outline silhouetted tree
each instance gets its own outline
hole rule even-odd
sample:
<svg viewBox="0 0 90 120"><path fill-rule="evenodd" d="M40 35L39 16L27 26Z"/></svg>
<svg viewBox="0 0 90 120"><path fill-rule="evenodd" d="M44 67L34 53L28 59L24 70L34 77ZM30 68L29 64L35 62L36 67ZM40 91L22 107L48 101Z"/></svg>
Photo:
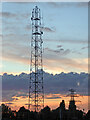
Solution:
<svg viewBox="0 0 90 120"><path fill-rule="evenodd" d="M20 108L17 114L17 116L18 120L28 120L30 113L30 111L24 108L24 106Z"/></svg>
<svg viewBox="0 0 90 120"><path fill-rule="evenodd" d="M90 110L89 110L84 118L84 120L90 120Z"/></svg>
<svg viewBox="0 0 90 120"><path fill-rule="evenodd" d="M11 110L7 105L3 104L1 105L2 111L2 120L12 120L13 117L13 120L15 120L14 114L13 114Z"/></svg>
<svg viewBox="0 0 90 120"><path fill-rule="evenodd" d="M50 116L51 118L51 112L50 107L46 106L45 108L41 110L41 115L40 113L42 120L51 120Z"/></svg>

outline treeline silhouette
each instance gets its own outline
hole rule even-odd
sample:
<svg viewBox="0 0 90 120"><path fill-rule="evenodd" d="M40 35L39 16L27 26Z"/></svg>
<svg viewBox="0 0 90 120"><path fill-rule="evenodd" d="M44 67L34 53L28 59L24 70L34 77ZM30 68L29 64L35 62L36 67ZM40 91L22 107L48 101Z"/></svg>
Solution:
<svg viewBox="0 0 90 120"><path fill-rule="evenodd" d="M2 116L1 120L90 120L90 110L86 113L83 112L85 111L77 110L75 104L74 107L69 106L69 109L66 109L65 106L64 100L61 101L63 102L61 102L59 107L57 109L51 110L50 107L47 106L43 108L40 112L36 112L30 111L23 106L24 107L20 107L20 109L16 112L17 111L12 111L11 108L10 109L7 105L3 104L0 106L1 110L0 108L1 111L0 111L2 115Z"/></svg>

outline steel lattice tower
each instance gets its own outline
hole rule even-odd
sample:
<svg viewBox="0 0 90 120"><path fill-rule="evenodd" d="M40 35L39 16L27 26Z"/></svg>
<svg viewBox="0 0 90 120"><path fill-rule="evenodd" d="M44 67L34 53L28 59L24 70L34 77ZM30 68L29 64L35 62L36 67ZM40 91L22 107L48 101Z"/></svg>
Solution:
<svg viewBox="0 0 90 120"><path fill-rule="evenodd" d="M43 81L43 70L42 55L42 42L43 44L42 38L42 34L43 34L42 30L41 17L41 12L40 10L36 5L32 12L32 18L31 16L32 26L32 32L31 47L31 58L30 73L30 77L29 92L29 106L28 106L30 110L33 110L37 112L42 108L44 107L44 96Z"/></svg>

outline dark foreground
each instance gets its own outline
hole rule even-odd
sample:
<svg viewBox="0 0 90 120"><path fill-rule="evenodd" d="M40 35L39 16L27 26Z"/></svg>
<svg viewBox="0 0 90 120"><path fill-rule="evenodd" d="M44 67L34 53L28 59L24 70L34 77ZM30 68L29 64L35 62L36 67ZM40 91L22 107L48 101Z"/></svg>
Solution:
<svg viewBox="0 0 90 120"><path fill-rule="evenodd" d="M86 113L83 112L85 111L77 110L76 108L75 101L71 101L69 105L69 109L67 109L69 110L65 109L65 104L63 99L62 102L61 102L59 107L58 108L54 110L49 110L51 109L47 106L39 112L38 113L36 112L30 111L26 109L23 107L20 108L18 112L14 111L10 111L12 110L7 106L3 104L1 105L2 111L2 119L0 120L90 120L90 110Z"/></svg>

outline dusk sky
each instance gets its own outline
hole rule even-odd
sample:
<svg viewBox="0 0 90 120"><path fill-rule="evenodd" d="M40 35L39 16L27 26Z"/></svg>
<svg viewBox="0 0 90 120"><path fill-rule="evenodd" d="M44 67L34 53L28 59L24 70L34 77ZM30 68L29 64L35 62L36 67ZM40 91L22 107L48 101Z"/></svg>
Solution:
<svg viewBox="0 0 90 120"><path fill-rule="evenodd" d="M58 2L37 2L39 3L31 2L26 3L22 2L21 3L17 2L3 2L2 5L2 11L0 8L0 19L2 13L2 33L0 33L0 41L2 37L2 44L0 44L0 49L2 46L2 63L0 66L1 70L0 75L1 75L5 73L8 73L3 75L3 81L2 79L3 89L3 101L5 102L14 109L18 109L22 104L26 105L28 101L28 87L27 89L28 84L30 64L30 54L31 48L30 50L31 38L31 13L33 8L37 5L41 10L43 21L42 19L43 31L43 68L45 72L44 75L44 82L46 87L44 88L48 87L45 91L45 105L50 105L50 107L55 108L57 107L62 99L66 99L66 106L68 106L68 101L71 99L66 97L66 93L68 92L69 88L76 88L78 93L84 95L83 97L78 97L77 99L82 101L82 103L77 103L81 109L85 108L86 112L88 108L88 97L87 95L88 77L87 71L88 73L88 3L84 2L75 2L77 3L69 2L62 2L64 3ZM68 73L70 72L76 72L74 73ZM14 74L12 75L7 75L9 74ZM49 74L52 73L54 74ZM83 104L82 106L80 105Z"/></svg>
<svg viewBox="0 0 90 120"><path fill-rule="evenodd" d="M87 72L88 68L88 64L87 66L88 60L88 18L88 4L86 3L61 3L57 2L52 3L48 3L44 2L46 3L2 3L2 48L3 46L2 53L3 51L2 58L3 62L2 66L2 70L3 74L4 72L16 74L23 72L29 73L30 56L30 52L31 32L31 19L30 21L32 9L37 5L41 10L43 18L43 19L42 23L44 27L43 42L44 40L43 47L43 52L44 50L43 57L43 63L44 71L46 71L55 74L55 73L66 72Z"/></svg>

